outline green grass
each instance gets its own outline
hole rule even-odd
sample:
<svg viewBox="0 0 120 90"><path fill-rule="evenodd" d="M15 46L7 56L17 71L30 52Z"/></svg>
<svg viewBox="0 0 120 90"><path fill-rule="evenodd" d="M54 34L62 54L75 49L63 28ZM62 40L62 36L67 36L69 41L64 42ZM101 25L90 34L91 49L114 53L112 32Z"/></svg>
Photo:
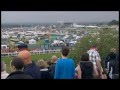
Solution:
<svg viewBox="0 0 120 90"><path fill-rule="evenodd" d="M31 55L32 60L36 62L36 61L40 59L47 60L51 60L51 57L54 55L58 56L56 57L61 57L61 54L59 53L54 53L56 54L51 53L49 54L45 54L35 55ZM10 73L10 62L12 59L12 57L5 57L0 59L5 62L7 67L6 68L7 72Z"/></svg>
<svg viewBox="0 0 120 90"><path fill-rule="evenodd" d="M39 46L42 44L43 44L43 40L40 40L36 42L36 45Z"/></svg>

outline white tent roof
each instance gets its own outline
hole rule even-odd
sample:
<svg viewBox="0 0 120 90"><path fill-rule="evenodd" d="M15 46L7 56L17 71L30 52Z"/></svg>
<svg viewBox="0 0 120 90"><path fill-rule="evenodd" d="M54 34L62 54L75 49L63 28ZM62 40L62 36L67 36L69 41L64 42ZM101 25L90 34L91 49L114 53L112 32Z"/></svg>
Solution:
<svg viewBox="0 0 120 90"><path fill-rule="evenodd" d="M32 40L28 40L31 41L37 41L33 39L30 39Z"/></svg>
<svg viewBox="0 0 120 90"><path fill-rule="evenodd" d="M18 43L25 43L23 41L19 41Z"/></svg>

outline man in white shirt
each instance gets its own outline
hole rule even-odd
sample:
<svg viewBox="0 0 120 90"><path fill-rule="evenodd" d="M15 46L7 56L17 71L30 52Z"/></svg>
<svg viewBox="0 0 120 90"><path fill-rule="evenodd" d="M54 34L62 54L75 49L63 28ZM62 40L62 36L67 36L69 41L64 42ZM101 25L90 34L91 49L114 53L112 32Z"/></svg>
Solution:
<svg viewBox="0 0 120 90"><path fill-rule="evenodd" d="M1 61L1 79L6 79L9 74L6 72L6 66L5 62Z"/></svg>

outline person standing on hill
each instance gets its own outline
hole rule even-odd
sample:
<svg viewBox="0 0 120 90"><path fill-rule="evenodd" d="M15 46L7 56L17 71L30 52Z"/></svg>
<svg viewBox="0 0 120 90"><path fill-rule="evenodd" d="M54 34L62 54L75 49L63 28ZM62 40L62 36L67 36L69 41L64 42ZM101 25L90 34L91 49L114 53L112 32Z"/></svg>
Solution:
<svg viewBox="0 0 120 90"><path fill-rule="evenodd" d="M105 60L105 67L107 70L107 65L110 60L112 59L110 57L112 52L113 53L117 56L117 53L115 48L111 48L111 49L107 56ZM116 56L116 58L117 58L117 57Z"/></svg>
<svg viewBox="0 0 120 90"><path fill-rule="evenodd" d="M30 54L30 52L26 50L23 50L19 52L18 57L22 59L24 64L24 68L23 71L28 74L30 75L35 79L40 79L41 77L40 68L33 62L32 62Z"/></svg>
<svg viewBox="0 0 120 90"><path fill-rule="evenodd" d="M110 59L109 64L108 74L110 79L119 79L119 56L117 57L115 53L111 52L110 57L111 61Z"/></svg>
<svg viewBox="0 0 120 90"><path fill-rule="evenodd" d="M89 59L92 63L93 61L94 66L95 65L99 75L100 76L95 78L102 78L102 74L103 70L101 63L101 59L99 54L97 50L97 47L95 46L93 46L90 48L91 49L86 52L89 54Z"/></svg>
<svg viewBox="0 0 120 90"><path fill-rule="evenodd" d="M24 72L23 73L23 69L24 65L22 60L21 59L21 58L16 57L10 62L10 66L11 72L7 78L5 79L33 79L32 76L29 75Z"/></svg>
<svg viewBox="0 0 120 90"><path fill-rule="evenodd" d="M52 78L54 79L55 66L58 58L56 58L58 57L54 55L55 56L52 56L51 60L52 58L51 63L52 63L49 69L49 72Z"/></svg>
<svg viewBox="0 0 120 90"><path fill-rule="evenodd" d="M37 61L36 65L40 67L41 77L41 79L51 79L51 76L49 72L48 73L47 63L42 59Z"/></svg>
<svg viewBox="0 0 120 90"><path fill-rule="evenodd" d="M54 79L74 79L75 73L75 65L73 59L67 57L67 56L69 52L69 48L67 47L63 47L62 50L62 58L57 60L55 67L55 70Z"/></svg>
<svg viewBox="0 0 120 90"><path fill-rule="evenodd" d="M90 60L89 62L89 55L90 54L86 53L81 56L81 60L75 70L76 70L78 78L79 79L94 79L95 74L97 77L98 72L97 74L96 69L94 65Z"/></svg>

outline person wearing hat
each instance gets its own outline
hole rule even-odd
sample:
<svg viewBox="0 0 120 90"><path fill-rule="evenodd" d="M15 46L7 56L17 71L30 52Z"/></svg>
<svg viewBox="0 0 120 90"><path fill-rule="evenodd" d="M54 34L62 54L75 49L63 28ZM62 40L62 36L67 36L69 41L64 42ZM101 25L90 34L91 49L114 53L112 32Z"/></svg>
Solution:
<svg viewBox="0 0 120 90"><path fill-rule="evenodd" d="M22 43L18 45L18 51L28 50L28 48L27 44Z"/></svg>

